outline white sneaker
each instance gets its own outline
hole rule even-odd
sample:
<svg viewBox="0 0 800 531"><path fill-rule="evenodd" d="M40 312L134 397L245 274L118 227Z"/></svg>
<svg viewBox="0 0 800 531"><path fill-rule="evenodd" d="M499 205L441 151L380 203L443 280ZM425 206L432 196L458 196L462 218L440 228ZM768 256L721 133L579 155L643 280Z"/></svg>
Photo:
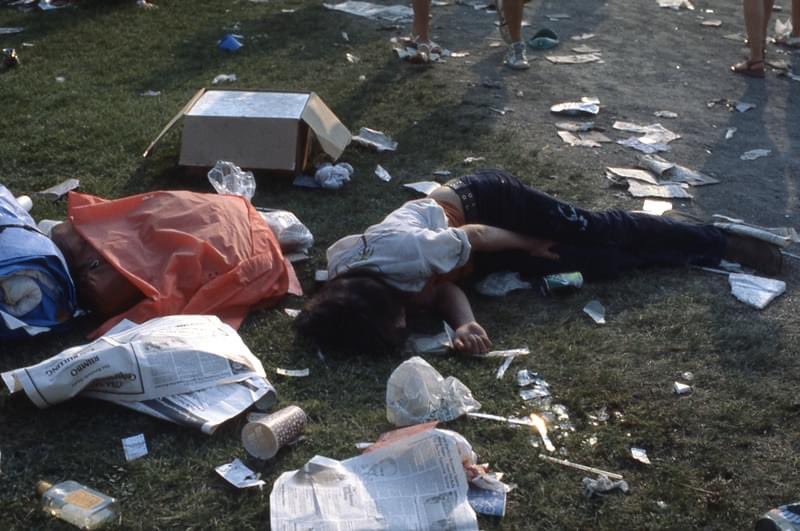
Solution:
<svg viewBox="0 0 800 531"><path fill-rule="evenodd" d="M526 45L524 41L518 41L510 45L504 63L508 67L515 70L524 70L530 68L530 64L527 58L526 51Z"/></svg>
<svg viewBox="0 0 800 531"><path fill-rule="evenodd" d="M499 32L503 40L506 44L511 44L512 40L508 25L508 24L505 18L503 9L504 5L504 0L495 0L495 7L497 16Z"/></svg>

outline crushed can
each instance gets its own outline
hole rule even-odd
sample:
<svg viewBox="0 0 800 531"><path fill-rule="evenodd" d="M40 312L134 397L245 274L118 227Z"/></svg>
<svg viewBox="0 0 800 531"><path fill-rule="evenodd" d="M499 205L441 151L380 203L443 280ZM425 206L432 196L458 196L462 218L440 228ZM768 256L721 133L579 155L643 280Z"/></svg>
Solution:
<svg viewBox="0 0 800 531"><path fill-rule="evenodd" d="M755 523L755 531L800 531L800 502L780 506L767 512Z"/></svg>
<svg viewBox="0 0 800 531"><path fill-rule="evenodd" d="M543 295L549 295L554 293L569 292L580 288L583 284L583 278L581 272L569 272L543 276L541 284L541 291Z"/></svg>
<svg viewBox="0 0 800 531"><path fill-rule="evenodd" d="M0 70L5 70L17 66L20 62L17 54L15 48L2 48L2 59L0 62Z"/></svg>

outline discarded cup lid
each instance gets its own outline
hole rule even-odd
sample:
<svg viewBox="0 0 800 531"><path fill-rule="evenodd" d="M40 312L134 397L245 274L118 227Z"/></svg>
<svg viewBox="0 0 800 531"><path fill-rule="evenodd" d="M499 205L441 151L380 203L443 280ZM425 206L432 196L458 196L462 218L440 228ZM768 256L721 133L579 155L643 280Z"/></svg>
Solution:
<svg viewBox="0 0 800 531"><path fill-rule="evenodd" d="M235 36L231 34L227 34L219 41L217 47L220 49L228 51L236 51L240 49L243 45Z"/></svg>
<svg viewBox="0 0 800 531"><path fill-rule="evenodd" d="M527 41L528 46L534 49L539 49L541 50L555 48L559 43L559 37L555 32L547 28L542 28Z"/></svg>

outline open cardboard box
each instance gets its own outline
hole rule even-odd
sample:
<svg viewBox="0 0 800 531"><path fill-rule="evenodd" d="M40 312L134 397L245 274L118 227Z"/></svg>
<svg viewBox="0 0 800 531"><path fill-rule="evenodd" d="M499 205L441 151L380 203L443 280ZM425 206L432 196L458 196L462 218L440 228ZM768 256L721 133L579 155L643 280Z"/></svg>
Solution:
<svg viewBox="0 0 800 531"><path fill-rule="evenodd" d="M167 125L142 155L146 158L163 136L183 117L184 123L179 163L184 166L211 167L219 160L230 161L243 168L271 170L299 174L309 163L313 137L317 140L322 150L334 160L339 157L351 140L350 132L314 92L283 92L267 90L214 90L200 89Z"/></svg>

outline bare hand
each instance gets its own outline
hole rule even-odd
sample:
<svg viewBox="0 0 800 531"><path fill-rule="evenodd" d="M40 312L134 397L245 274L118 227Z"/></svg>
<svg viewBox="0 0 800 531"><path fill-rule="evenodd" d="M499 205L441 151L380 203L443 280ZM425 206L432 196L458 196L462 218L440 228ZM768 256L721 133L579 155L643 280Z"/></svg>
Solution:
<svg viewBox="0 0 800 531"><path fill-rule="evenodd" d="M475 320L458 327L455 331L455 336L453 341L453 345L456 350L472 354L480 354L488 352L491 347L491 343L485 330Z"/></svg>
<svg viewBox="0 0 800 531"><path fill-rule="evenodd" d="M552 260L559 260L560 256L551 249L557 243L553 241L534 238L529 238L529 245L527 246L527 250L530 255Z"/></svg>

